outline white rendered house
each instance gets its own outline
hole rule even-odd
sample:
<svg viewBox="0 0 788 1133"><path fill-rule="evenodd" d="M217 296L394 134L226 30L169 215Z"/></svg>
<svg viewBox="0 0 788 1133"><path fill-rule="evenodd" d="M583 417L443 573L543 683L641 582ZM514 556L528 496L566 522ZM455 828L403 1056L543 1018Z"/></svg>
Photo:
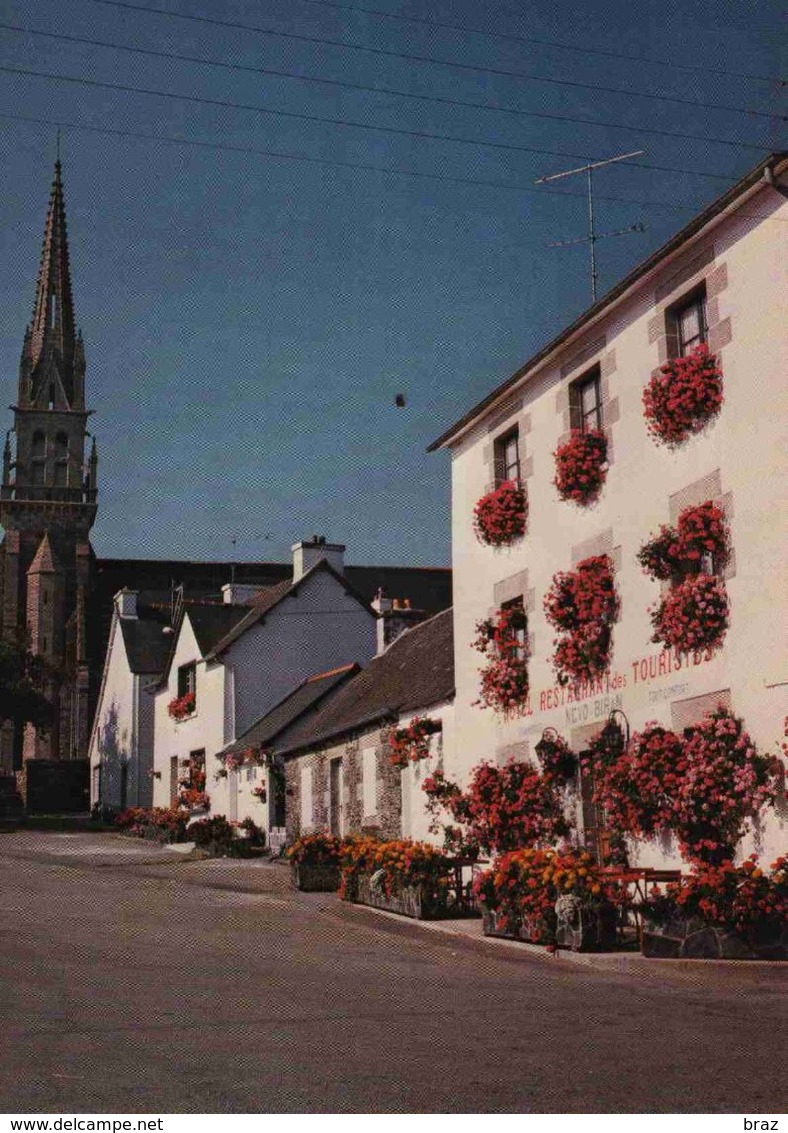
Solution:
<svg viewBox="0 0 788 1133"><path fill-rule="evenodd" d="M788 159L778 155L762 163L582 315L433 443L451 453L456 688L455 731L463 740L448 751L447 777L463 783L479 761L535 760L534 749L545 729L556 729L577 753L599 731L613 709L623 711L633 732L653 720L679 731L722 703L741 718L761 753L778 754L788 711L788 467ZM654 532L710 499L725 511L733 551L722 573L731 609L723 646L711 652L680 654L653 643L649 610L665 591L642 570L635 555ZM553 664L555 630L546 619L542 603L555 575L596 554L611 556L620 600L608 673L600 680L576 687L559 685ZM707 427L675 447L657 444L647 430L643 409L643 389L666 360L685 354L704 341L722 366L724 403ZM471 648L476 624L511 602L520 604L527 615L530 695L521 715L509 720L477 706L481 655ZM585 507L560 498L556 490L554 451L573 429L583 431L588 420L607 437L608 467L599 499ZM517 481L528 493L527 533L507 547L484 546L473 531L474 505L502 479ZM758 838L746 840L742 852L760 849L767 863L785 850L788 827L785 806L771 810ZM649 843L639 849L639 865L677 865L675 846ZM579 830L590 838L599 819L578 802Z"/></svg>

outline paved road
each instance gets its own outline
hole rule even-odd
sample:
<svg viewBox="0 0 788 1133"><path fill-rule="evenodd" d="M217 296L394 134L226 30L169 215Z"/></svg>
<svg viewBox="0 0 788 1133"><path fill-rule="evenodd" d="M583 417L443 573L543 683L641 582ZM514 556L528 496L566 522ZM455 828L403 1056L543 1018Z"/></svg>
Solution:
<svg viewBox="0 0 788 1133"><path fill-rule="evenodd" d="M438 935L339 904L332 896L295 894L282 866L188 862L115 836L19 833L0 835L0 1015L3 1043L0 1107L5 1112L728 1112L771 1113L785 1111L786 969L704 966L643 976L576 967Z"/></svg>

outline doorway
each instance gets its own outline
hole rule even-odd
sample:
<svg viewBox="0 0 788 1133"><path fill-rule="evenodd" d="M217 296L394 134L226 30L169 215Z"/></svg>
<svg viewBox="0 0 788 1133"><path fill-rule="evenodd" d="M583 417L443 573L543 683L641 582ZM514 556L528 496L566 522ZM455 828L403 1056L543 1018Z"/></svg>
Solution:
<svg viewBox="0 0 788 1133"><path fill-rule="evenodd" d="M330 765L329 790L330 814L330 832L337 837L342 837L342 802L341 795L342 773L342 758L331 760Z"/></svg>

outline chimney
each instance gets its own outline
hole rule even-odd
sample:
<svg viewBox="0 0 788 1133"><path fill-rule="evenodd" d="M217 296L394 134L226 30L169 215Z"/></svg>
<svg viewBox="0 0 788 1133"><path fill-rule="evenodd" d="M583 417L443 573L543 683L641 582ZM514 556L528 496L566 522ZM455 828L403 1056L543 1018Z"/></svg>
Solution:
<svg viewBox="0 0 788 1133"><path fill-rule="evenodd" d="M139 592L125 587L115 595L114 599L118 612L119 617L123 619L136 620L138 617L137 602Z"/></svg>
<svg viewBox="0 0 788 1133"><path fill-rule="evenodd" d="M378 614L376 629L377 633L376 654L381 655L406 630L426 619L428 615L426 611L413 609L409 599L386 598L381 587L370 604Z"/></svg>
<svg viewBox="0 0 788 1133"><path fill-rule="evenodd" d="M345 545L327 543L325 536L314 535L311 540L305 540L292 546L293 560L293 583L297 582L320 561L325 559L331 567L340 574L344 574L344 559Z"/></svg>
<svg viewBox="0 0 788 1133"><path fill-rule="evenodd" d="M222 600L224 604L235 605L249 605L256 596L259 595L262 588L258 585L245 584L232 582L221 587Z"/></svg>

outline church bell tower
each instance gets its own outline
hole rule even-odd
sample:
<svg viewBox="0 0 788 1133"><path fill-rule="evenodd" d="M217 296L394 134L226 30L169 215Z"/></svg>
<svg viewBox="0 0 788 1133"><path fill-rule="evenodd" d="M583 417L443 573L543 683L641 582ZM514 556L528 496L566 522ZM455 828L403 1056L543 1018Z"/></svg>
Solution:
<svg viewBox="0 0 788 1133"><path fill-rule="evenodd" d="M86 457L88 411L85 406L85 357L81 334L76 329L71 287L61 163L56 162L48 210L32 320L24 335L12 429L5 438L0 496L0 522L5 532L0 549L0 633L4 640L27 648L47 662L51 674L49 694L56 708L53 728L39 735L32 726L15 728L7 723L0 731L0 774L10 774L31 758L75 759L86 758L89 722L89 683L86 598L90 588L93 556L88 537L96 515L97 457L94 440Z"/></svg>

